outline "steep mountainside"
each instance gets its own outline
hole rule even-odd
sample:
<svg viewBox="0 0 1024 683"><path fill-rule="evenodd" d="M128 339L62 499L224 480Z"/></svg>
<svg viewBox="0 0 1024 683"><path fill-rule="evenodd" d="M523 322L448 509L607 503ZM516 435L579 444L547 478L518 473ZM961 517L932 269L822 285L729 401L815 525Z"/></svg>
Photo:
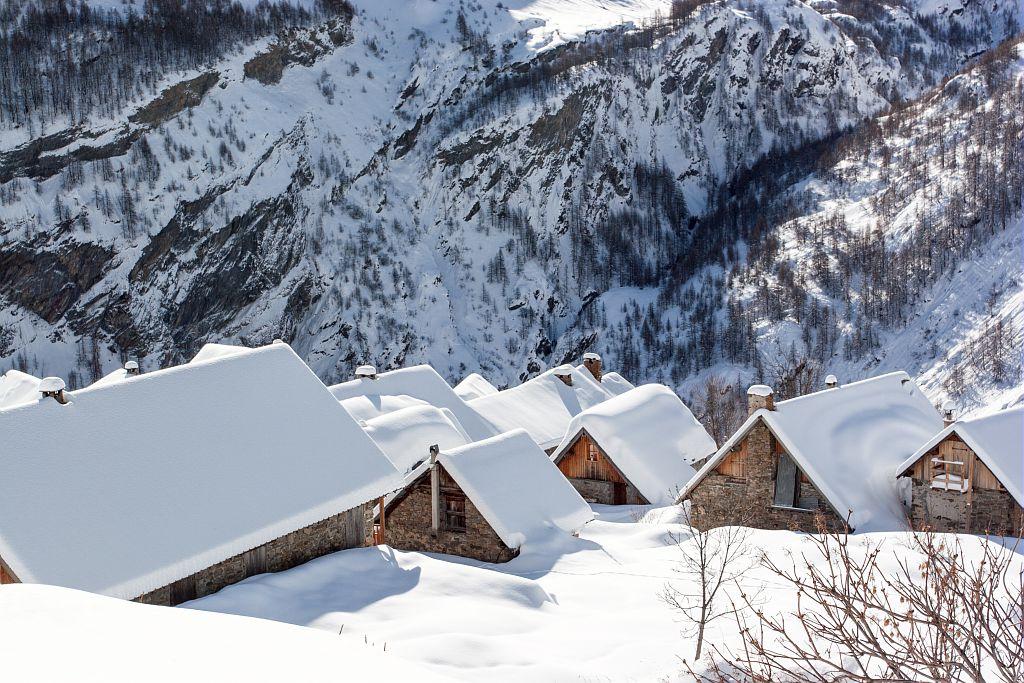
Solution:
<svg viewBox="0 0 1024 683"><path fill-rule="evenodd" d="M452 379L477 370L498 384L511 383L592 347L633 380L667 379L687 392L716 374L728 383L758 374L794 391L830 370L850 379L895 365L923 375L932 394L955 393L967 407L1014 390L1020 379L972 367L970 346L996 319L1005 320L1005 345L1021 345L1020 264L1006 253L1020 244L1020 58L1011 45L990 51L1018 29L1016 0L766 1L549 0L494 2L368 0L311 4L286 14L293 29L276 29L277 14L238 23L240 40L222 44L223 56L182 59L155 69L118 102L84 108L71 95L24 105L33 114L0 119L0 352L5 363L86 383L129 355L152 367L187 358L205 341L289 339L327 381L345 377L359 361L390 367L425 360ZM922 267L922 245L934 241L934 252ZM84 45L101 33L73 32Z"/></svg>

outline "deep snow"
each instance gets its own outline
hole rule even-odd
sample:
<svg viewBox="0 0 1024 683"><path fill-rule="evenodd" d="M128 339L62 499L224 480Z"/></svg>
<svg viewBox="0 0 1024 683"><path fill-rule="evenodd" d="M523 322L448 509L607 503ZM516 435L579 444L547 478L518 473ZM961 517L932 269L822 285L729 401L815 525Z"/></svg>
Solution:
<svg viewBox="0 0 1024 683"><path fill-rule="evenodd" d="M681 555L672 538L687 539L680 507L658 508L593 506L598 518L583 529L578 539L565 537L560 545L525 551L508 564L493 565L447 556L398 551L383 547L343 551L280 574L259 576L187 605L191 608L255 616L347 634L386 647L388 653L425 665L429 670L464 680L513 681L653 681L676 677L681 668L680 658L692 658L693 638L682 633L683 625L659 596L666 583L683 581L674 570ZM812 550L807 536L786 531L752 531L751 542L779 563L790 553ZM914 557L904 533L853 535L854 553L874 543L883 543L885 568L892 568L897 557ZM769 609L784 611L795 608L795 593L771 582ZM737 643L733 625L726 619L711 625L708 642L728 645ZM770 577L760 568L743 578L746 590L765 585ZM974 537L960 537L969 553L975 553L984 541Z"/></svg>

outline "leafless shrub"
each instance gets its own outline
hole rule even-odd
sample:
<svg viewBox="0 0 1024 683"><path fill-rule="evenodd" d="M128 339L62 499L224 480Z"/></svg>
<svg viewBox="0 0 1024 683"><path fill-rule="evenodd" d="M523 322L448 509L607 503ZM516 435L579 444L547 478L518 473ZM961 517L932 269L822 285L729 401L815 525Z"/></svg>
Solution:
<svg viewBox="0 0 1024 683"><path fill-rule="evenodd" d="M815 548L812 554L802 553L784 567L765 558L762 563L772 574L797 592L797 611L773 616L743 600L754 618L751 623L739 609L735 619L744 639L738 652L714 647L710 669L693 676L700 681L817 681L831 683L861 681L998 681L1009 683L1024 680L1024 573L1016 553L1020 536L1010 547L990 539L981 540L981 556L973 558L965 552L960 537L921 532L912 535L914 554L902 556L875 543L854 551L848 535L829 533L809 537Z"/></svg>
<svg viewBox="0 0 1024 683"><path fill-rule="evenodd" d="M685 513L685 522L690 528L689 535L673 535L672 539L681 554L681 560L674 569L682 578L682 582L666 584L661 595L665 602L680 613L686 626L685 630L697 637L693 661L700 660L707 625L724 617L736 614L743 607L728 599L721 589L731 585L738 586L738 580L758 563L759 554L749 541L752 530L745 526L730 526L701 530L692 525L689 506Z"/></svg>

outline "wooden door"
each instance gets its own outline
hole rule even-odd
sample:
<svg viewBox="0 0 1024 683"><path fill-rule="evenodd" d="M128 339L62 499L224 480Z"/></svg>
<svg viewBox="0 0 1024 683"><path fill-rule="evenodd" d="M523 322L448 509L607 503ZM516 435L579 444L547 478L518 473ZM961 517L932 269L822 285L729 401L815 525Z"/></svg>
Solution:
<svg viewBox="0 0 1024 683"><path fill-rule="evenodd" d="M627 501L626 492L626 484L619 482L613 482L613 503L616 505L625 505Z"/></svg>

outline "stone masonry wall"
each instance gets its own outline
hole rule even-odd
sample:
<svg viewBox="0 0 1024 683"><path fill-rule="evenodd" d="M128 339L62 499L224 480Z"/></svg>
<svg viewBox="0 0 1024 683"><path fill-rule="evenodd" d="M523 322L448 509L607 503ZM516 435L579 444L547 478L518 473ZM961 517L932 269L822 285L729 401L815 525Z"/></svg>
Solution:
<svg viewBox="0 0 1024 683"><path fill-rule="evenodd" d="M593 479L577 478L569 478L570 482L586 502L610 505L614 504L614 482ZM626 483L626 505L640 505L645 504L643 497L635 487Z"/></svg>
<svg viewBox="0 0 1024 683"><path fill-rule="evenodd" d="M974 489L971 495L971 505L967 506L968 494L932 488L929 482L914 479L912 486L911 524L916 529L928 528L934 531L978 534L1009 535L1016 533L1021 527L1024 511L1007 491L999 491L987 489Z"/></svg>
<svg viewBox="0 0 1024 683"><path fill-rule="evenodd" d="M386 516L385 544L398 549L449 554L495 563L507 562L519 553L507 547L468 497L465 504L466 532L452 532L441 529L435 534L432 529L430 476L424 476L412 485L405 495L390 506Z"/></svg>
<svg viewBox="0 0 1024 683"><path fill-rule="evenodd" d="M697 528L706 529L731 525L739 525L763 529L786 529L816 533L819 516L829 530L845 531L845 522L828 505L824 496L811 483L800 483L799 499L804 500L817 500L816 510L804 510L774 507L774 480L778 456L772 450L773 439L770 430L760 420L744 438L746 449L745 472L743 477L727 476L713 470L694 488L689 497L691 504L691 521Z"/></svg>
<svg viewBox="0 0 1024 683"><path fill-rule="evenodd" d="M274 540L261 547L265 549L265 571L270 572L279 572L339 550L368 545L367 528L372 535L372 503L368 503L323 520ZM194 583L196 598L211 594L227 586L247 578L245 553L241 553L185 578ZM136 602L168 606L173 605L171 585L167 585L136 598ZM368 526L366 520L368 514L371 522Z"/></svg>

